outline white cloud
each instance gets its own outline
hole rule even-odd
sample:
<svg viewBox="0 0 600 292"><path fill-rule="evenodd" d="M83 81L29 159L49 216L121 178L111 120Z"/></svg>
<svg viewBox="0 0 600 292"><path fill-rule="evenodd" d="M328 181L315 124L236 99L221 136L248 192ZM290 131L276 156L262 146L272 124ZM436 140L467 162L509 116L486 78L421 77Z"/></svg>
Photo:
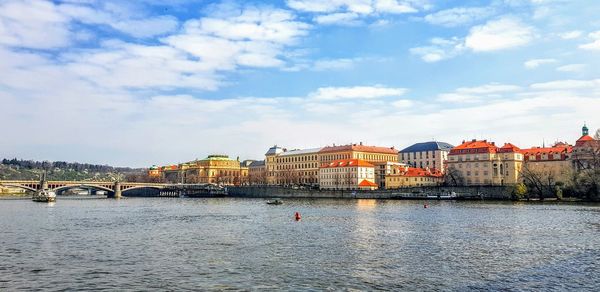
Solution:
<svg viewBox="0 0 600 292"><path fill-rule="evenodd" d="M359 17L360 17L357 13L349 12L342 13L334 13L315 16L314 21L320 24L340 24L353 25L360 24Z"/></svg>
<svg viewBox="0 0 600 292"><path fill-rule="evenodd" d="M478 52L485 52L508 49L525 45L532 41L534 37L534 31L533 27L526 25L517 19L509 17L505 17L490 21L483 25L472 27L469 34L465 38L455 37L446 39L442 38L434 38L430 40L430 45L412 48L410 50L411 53L419 56L426 62L436 62L454 57L461 54L467 50Z"/></svg>
<svg viewBox="0 0 600 292"><path fill-rule="evenodd" d="M488 17L494 12L491 8L485 7L458 7L439 11L435 13L427 15L424 18L428 23L450 27L452 27L471 23Z"/></svg>
<svg viewBox="0 0 600 292"><path fill-rule="evenodd" d="M71 41L70 33L68 24L69 19L60 13L52 2L31 0L15 1L9 1L0 2L0 44L12 46L39 49L50 49L63 47L68 45Z"/></svg>
<svg viewBox="0 0 600 292"><path fill-rule="evenodd" d="M404 99L400 99L393 102L392 103L393 106L400 109L404 109L411 108L413 105L414 107L414 102L411 100Z"/></svg>
<svg viewBox="0 0 600 292"><path fill-rule="evenodd" d="M503 96L501 94L517 92L522 88L518 86L495 83L493 83L472 87L462 87L458 88L453 92L439 94L437 99L442 102L459 103L473 103L483 101L489 101Z"/></svg>
<svg viewBox="0 0 600 292"><path fill-rule="evenodd" d="M588 89L592 89L600 87L600 79L594 79L590 80L559 80L541 83L535 83L529 86L532 88L539 90L569 90Z"/></svg>
<svg viewBox="0 0 600 292"><path fill-rule="evenodd" d="M465 49L463 40L458 38L446 39L439 38L435 38L430 40L430 45L426 46L411 48L410 51L412 54L420 56L423 61L430 63L436 62L450 58L454 57L459 54Z"/></svg>
<svg viewBox="0 0 600 292"><path fill-rule="evenodd" d="M592 42L580 45L579 48L586 50L600 50L600 31L595 31L597 32L593 32L588 35L589 38L592 39Z"/></svg>
<svg viewBox="0 0 600 292"><path fill-rule="evenodd" d="M380 86L358 86L354 87L323 87L308 95L315 99L326 100L357 99L370 99L386 97L397 97L403 95L407 90L404 88L392 88Z"/></svg>
<svg viewBox="0 0 600 292"><path fill-rule="evenodd" d="M515 18L507 17L489 21L484 25L472 27L469 34L465 40L465 45L474 51L479 52L483 52L501 50L526 45L532 41L535 37L533 27L527 25Z"/></svg>
<svg viewBox="0 0 600 292"><path fill-rule="evenodd" d="M353 25L362 23L363 18L370 16L378 16L384 14L395 14L414 13L419 11L428 9L430 6L427 1L423 0L286 0L288 7L300 11L318 14L313 19L316 23L323 24L330 24Z"/></svg>
<svg viewBox="0 0 600 292"><path fill-rule="evenodd" d="M558 35L563 39L574 39L578 38L583 35L583 32L578 30L574 30L576 31L572 31L561 33Z"/></svg>
<svg viewBox="0 0 600 292"><path fill-rule="evenodd" d="M580 72L584 71L587 66L586 64L569 64L567 65L561 66L556 68L557 71L564 72Z"/></svg>
<svg viewBox="0 0 600 292"><path fill-rule="evenodd" d="M556 59L548 58L544 59L536 59L526 60L528 61L524 62L524 66L528 69L533 69L545 64L550 64L555 63L558 61Z"/></svg>

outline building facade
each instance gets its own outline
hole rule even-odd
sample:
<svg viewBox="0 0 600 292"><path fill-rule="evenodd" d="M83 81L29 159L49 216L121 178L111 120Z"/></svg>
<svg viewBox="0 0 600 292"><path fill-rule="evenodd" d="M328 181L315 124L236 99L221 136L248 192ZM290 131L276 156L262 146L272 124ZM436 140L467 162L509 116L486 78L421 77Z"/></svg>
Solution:
<svg viewBox="0 0 600 292"><path fill-rule="evenodd" d="M320 165L329 163L335 160L352 159L357 159L365 161L375 165L383 165L376 170L383 168L384 173L388 162L397 163L397 151L393 148L370 146L366 146L361 144L353 144L337 146L329 146L321 148L301 149L289 150L276 146L271 147L265 155L266 178L267 184L276 185L308 185L315 186L319 185L320 174L319 169Z"/></svg>
<svg viewBox="0 0 600 292"><path fill-rule="evenodd" d="M239 160L230 159L227 155L222 155L217 154L210 155L204 159L192 161L174 166L166 167L163 171L163 176L165 181L175 183L181 182L186 183L192 183L228 185L239 185L246 181L248 176L248 168L241 165Z"/></svg>
<svg viewBox="0 0 600 292"><path fill-rule="evenodd" d="M260 160L258 161L251 161L248 165L248 183L252 185L263 185L267 183L266 178L266 167L265 162L264 160Z"/></svg>
<svg viewBox="0 0 600 292"><path fill-rule="evenodd" d="M521 149L524 156L524 169L532 172L544 177L553 179L554 181L567 182L572 174L573 166L571 159L571 155L573 150L572 146L566 143L557 142L551 147L533 147L529 149Z"/></svg>
<svg viewBox="0 0 600 292"><path fill-rule="evenodd" d="M392 173L385 177L385 181L386 189L396 189L406 187L435 186L441 185L444 181L443 174L439 171L426 168L417 168L406 166L397 166L399 167L394 167Z"/></svg>
<svg viewBox="0 0 600 292"><path fill-rule="evenodd" d="M578 171L592 168L596 167L600 167L600 140L595 139L589 135L589 130L586 124L582 129L582 136L578 139L573 147L573 149L571 157L571 161L574 169Z"/></svg>
<svg viewBox="0 0 600 292"><path fill-rule="evenodd" d="M445 142L431 141L429 142L416 143L400 151L399 156L399 160L400 162L411 166L415 168L428 168L437 170L444 172L446 167L445 162L447 161L449 152L454 146Z"/></svg>
<svg viewBox="0 0 600 292"><path fill-rule="evenodd" d="M502 147L497 147L494 142L489 142L486 140L475 140L465 141L460 145L453 148L448 155L447 170L451 176L455 179L457 184L472 185L512 185L520 182L520 174L524 159L523 155L519 148L509 143L504 144Z"/></svg>
<svg viewBox="0 0 600 292"><path fill-rule="evenodd" d="M372 164L360 159L341 159L321 164L319 171L319 180L321 189L354 190L372 190L377 189L377 185L375 182L375 166Z"/></svg>
<svg viewBox="0 0 600 292"><path fill-rule="evenodd" d="M398 162L398 151L393 147L366 146L361 143L357 144L353 144L336 146L328 146L321 148L318 154L318 159L321 164L329 163L335 160L352 159L357 159L366 161L370 163Z"/></svg>

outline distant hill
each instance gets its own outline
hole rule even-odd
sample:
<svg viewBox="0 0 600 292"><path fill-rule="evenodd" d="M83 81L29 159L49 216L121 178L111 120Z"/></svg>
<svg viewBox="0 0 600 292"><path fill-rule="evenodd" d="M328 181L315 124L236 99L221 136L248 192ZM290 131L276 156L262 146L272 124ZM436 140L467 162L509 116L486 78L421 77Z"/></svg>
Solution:
<svg viewBox="0 0 600 292"><path fill-rule="evenodd" d="M47 169L47 174L48 180L91 180L98 181L133 180L137 181L143 180L146 173L146 169L140 168L115 167L104 165L100 165L83 163L56 161L57 162L24 160L14 158L12 159L2 159L0 166L0 180L39 180L42 173Z"/></svg>

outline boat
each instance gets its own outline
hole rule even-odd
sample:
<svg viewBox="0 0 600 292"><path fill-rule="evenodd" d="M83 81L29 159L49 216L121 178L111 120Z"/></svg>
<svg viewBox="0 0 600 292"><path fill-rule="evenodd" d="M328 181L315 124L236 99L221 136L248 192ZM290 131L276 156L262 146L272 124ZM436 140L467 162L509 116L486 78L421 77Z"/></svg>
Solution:
<svg viewBox="0 0 600 292"><path fill-rule="evenodd" d="M428 195L427 198L430 199L456 199L457 197L456 193L454 192L448 192L450 193L435 195Z"/></svg>
<svg viewBox="0 0 600 292"><path fill-rule="evenodd" d="M52 191L45 190L42 190L38 191L32 196L32 200L36 202L55 202L56 200L56 193Z"/></svg>
<svg viewBox="0 0 600 292"><path fill-rule="evenodd" d="M280 205L284 203L279 199L274 199L272 200L268 200L266 203L270 205Z"/></svg>

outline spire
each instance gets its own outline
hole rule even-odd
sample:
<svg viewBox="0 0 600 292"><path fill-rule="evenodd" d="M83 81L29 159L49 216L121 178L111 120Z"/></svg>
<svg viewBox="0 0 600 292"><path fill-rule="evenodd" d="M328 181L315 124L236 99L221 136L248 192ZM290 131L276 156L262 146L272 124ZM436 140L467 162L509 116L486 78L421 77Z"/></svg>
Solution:
<svg viewBox="0 0 600 292"><path fill-rule="evenodd" d="M589 135L589 130L585 122L584 121L584 126L582 128L582 136L586 136Z"/></svg>

